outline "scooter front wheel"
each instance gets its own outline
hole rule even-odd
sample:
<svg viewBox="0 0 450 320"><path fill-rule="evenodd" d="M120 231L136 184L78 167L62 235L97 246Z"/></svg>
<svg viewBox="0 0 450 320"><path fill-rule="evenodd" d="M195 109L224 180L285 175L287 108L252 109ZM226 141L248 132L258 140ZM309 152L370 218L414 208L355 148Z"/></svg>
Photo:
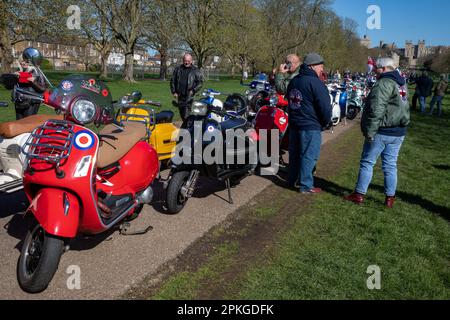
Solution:
<svg viewBox="0 0 450 320"><path fill-rule="evenodd" d="M64 248L64 241L60 239L47 234L44 230L41 225L38 224L29 231L24 242L18 264L17 271L18 281L21 288L28 293L38 293L43 291L47 288L53 277L58 267Z"/></svg>
<svg viewBox="0 0 450 320"><path fill-rule="evenodd" d="M173 174L172 178L170 179L169 184L167 190L167 209L170 214L176 214L180 212L184 207L188 199L182 193L182 188L186 183L190 175L190 171L181 171Z"/></svg>
<svg viewBox="0 0 450 320"><path fill-rule="evenodd" d="M347 114L347 117L345 117L349 120L354 120L358 114L359 112L359 108L357 108L353 106L349 106Z"/></svg>

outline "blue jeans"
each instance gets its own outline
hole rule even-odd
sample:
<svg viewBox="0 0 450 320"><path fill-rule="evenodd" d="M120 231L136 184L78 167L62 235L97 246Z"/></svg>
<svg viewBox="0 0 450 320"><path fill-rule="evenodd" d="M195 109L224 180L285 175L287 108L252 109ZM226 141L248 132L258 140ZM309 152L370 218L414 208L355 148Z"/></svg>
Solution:
<svg viewBox="0 0 450 320"><path fill-rule="evenodd" d="M420 95L419 100L421 111L421 113L425 113L426 111L426 97L422 96L421 97Z"/></svg>
<svg viewBox="0 0 450 320"><path fill-rule="evenodd" d="M303 131L290 128L289 143L289 177L288 182L290 186L294 186L299 179L300 183L300 191L305 192L309 191L314 188L313 170L319 158L322 139L321 131L316 130L308 131Z"/></svg>
<svg viewBox="0 0 450 320"><path fill-rule="evenodd" d="M357 184L355 190L358 193L365 195L371 182L373 175L373 168L381 154L382 162L382 168L384 175L384 187L386 196L394 197L396 193L397 183L397 163L398 155L405 137L395 137L376 134L373 142L365 142L361 158L359 175Z"/></svg>
<svg viewBox="0 0 450 320"><path fill-rule="evenodd" d="M432 100L430 104L430 114L433 114L434 108L434 107L437 101L438 112L438 116L441 116L442 114L442 103L443 97L441 96L435 96L437 95L433 96Z"/></svg>

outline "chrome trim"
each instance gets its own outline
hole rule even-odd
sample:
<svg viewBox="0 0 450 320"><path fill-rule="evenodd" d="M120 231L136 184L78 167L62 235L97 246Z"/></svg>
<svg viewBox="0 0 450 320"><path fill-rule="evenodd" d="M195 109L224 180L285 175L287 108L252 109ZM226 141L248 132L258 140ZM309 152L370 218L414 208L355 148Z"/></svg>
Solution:
<svg viewBox="0 0 450 320"><path fill-rule="evenodd" d="M70 203L66 192L64 192L63 195L63 201L64 215L67 216L68 216L68 215L70 208Z"/></svg>

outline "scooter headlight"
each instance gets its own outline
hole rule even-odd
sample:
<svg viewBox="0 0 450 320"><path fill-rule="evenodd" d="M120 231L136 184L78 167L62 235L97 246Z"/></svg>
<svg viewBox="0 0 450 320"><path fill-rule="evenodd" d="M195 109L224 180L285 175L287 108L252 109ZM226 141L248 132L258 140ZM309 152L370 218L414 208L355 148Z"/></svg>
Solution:
<svg viewBox="0 0 450 320"><path fill-rule="evenodd" d="M204 116L207 114L208 108L206 104L202 102L197 101L192 104L191 111L191 115Z"/></svg>
<svg viewBox="0 0 450 320"><path fill-rule="evenodd" d="M91 101L82 99L75 102L72 109L72 115L75 120L81 124L85 124L89 123L93 121L96 113L96 108L94 104Z"/></svg>

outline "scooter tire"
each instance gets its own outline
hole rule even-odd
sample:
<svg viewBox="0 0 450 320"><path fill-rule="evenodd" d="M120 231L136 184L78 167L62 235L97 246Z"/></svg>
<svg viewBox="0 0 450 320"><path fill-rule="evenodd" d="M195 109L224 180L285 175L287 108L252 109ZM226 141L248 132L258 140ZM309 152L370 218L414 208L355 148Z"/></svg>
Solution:
<svg viewBox="0 0 450 320"><path fill-rule="evenodd" d="M354 107L351 107L351 105L348 109L346 118L349 120L354 120L357 116L359 112L359 109Z"/></svg>
<svg viewBox="0 0 450 320"><path fill-rule="evenodd" d="M17 276L20 287L27 293L39 293L43 291L47 288L58 268L61 256L62 256L65 244L63 239L58 238L51 235L47 234L39 224L36 224L33 228L29 230L23 245L17 267ZM41 253L35 268L31 274L28 268L30 262L28 260L30 253L29 251L31 244L35 237L40 237L42 241Z"/></svg>
<svg viewBox="0 0 450 320"><path fill-rule="evenodd" d="M188 199L183 199L180 193L181 189L188 179L190 174L190 171L179 171L174 174L170 180L167 190L167 197L166 202L169 215L170 214L176 214L180 212L184 207Z"/></svg>

